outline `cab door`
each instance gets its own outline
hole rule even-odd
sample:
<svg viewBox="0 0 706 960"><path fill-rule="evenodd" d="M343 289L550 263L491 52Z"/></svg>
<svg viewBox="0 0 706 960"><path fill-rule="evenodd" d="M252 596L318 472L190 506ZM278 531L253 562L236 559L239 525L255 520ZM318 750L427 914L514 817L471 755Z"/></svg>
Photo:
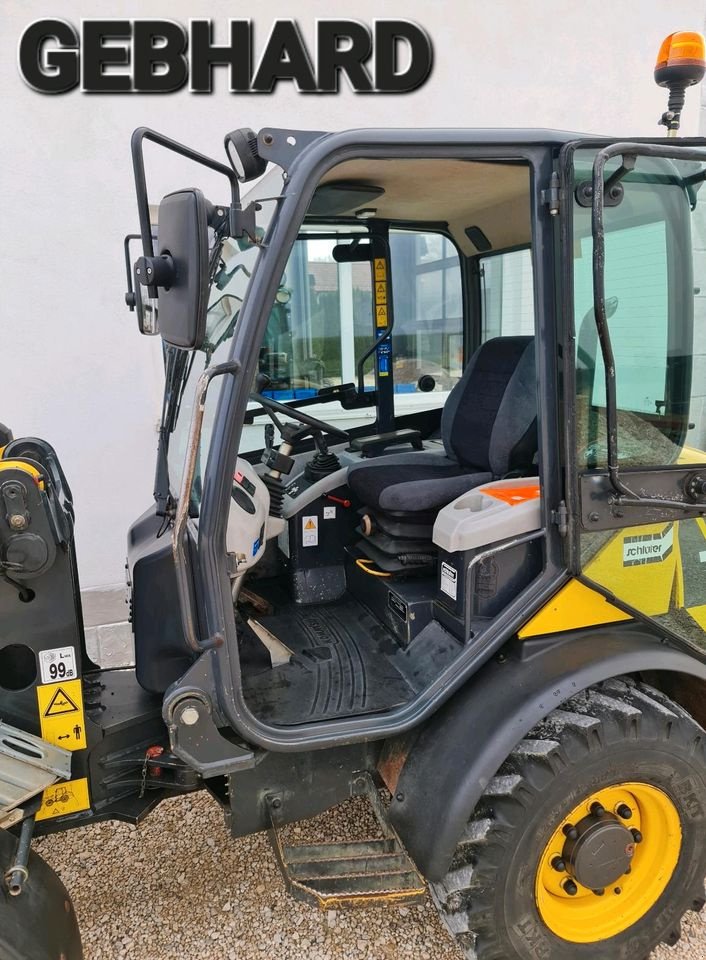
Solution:
<svg viewBox="0 0 706 960"><path fill-rule="evenodd" d="M614 619L649 618L664 631L706 652L706 250L706 145L675 147L663 144L569 144L562 153L565 270L571 329L567 374L567 423L572 561L582 580L623 610Z"/></svg>

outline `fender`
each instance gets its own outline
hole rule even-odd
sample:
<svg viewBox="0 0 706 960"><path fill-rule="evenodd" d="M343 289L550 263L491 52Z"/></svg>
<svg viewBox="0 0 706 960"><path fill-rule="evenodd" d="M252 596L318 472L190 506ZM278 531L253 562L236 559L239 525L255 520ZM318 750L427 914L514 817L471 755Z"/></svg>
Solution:
<svg viewBox="0 0 706 960"><path fill-rule="evenodd" d="M441 880L449 868L456 847L467 822L489 782L518 742L544 717L580 691L615 676L648 671L667 671L685 674L706 682L706 663L652 635L643 625L628 624L624 626L571 632L558 639L545 637L509 644L500 656L486 664L424 727L410 749L393 794L389 817L413 860L428 880Z"/></svg>

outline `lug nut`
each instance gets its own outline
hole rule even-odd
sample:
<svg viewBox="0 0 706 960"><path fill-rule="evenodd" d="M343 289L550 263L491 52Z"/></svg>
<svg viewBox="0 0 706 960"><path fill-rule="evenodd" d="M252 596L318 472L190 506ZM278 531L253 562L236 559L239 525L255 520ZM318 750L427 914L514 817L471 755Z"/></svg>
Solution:
<svg viewBox="0 0 706 960"><path fill-rule="evenodd" d="M578 888L575 882L571 879L567 879L563 885L563 889L566 894L573 897L577 894Z"/></svg>
<svg viewBox="0 0 706 960"><path fill-rule="evenodd" d="M638 844L642 842L643 836L641 832L634 828L630 831L632 835L635 843Z"/></svg>
<svg viewBox="0 0 706 960"><path fill-rule="evenodd" d="M625 871L625 875L627 875L631 873L632 871L632 867L630 866L629 865Z"/></svg>
<svg viewBox="0 0 706 960"><path fill-rule="evenodd" d="M628 820L632 818L632 810L627 804L623 803L617 807L616 813L621 819Z"/></svg>
<svg viewBox="0 0 706 960"><path fill-rule="evenodd" d="M561 857L557 856L552 861L551 865L554 870L558 872L566 872L566 866L565 862Z"/></svg>
<svg viewBox="0 0 706 960"><path fill-rule="evenodd" d="M594 895L601 897L605 895L605 889L602 888L593 890Z"/></svg>
<svg viewBox="0 0 706 960"><path fill-rule="evenodd" d="M591 805L591 811L592 814L598 817L602 816L605 812L605 809L602 804L597 802Z"/></svg>
<svg viewBox="0 0 706 960"><path fill-rule="evenodd" d="M571 840L575 840L578 839L578 830L574 826L569 824L564 827L563 831L566 837Z"/></svg>

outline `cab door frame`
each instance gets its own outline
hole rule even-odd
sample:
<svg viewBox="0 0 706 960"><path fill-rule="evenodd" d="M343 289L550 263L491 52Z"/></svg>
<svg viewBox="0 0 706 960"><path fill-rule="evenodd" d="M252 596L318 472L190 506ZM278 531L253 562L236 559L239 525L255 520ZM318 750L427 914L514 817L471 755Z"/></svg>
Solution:
<svg viewBox="0 0 706 960"><path fill-rule="evenodd" d="M361 130L318 136L308 142L297 131L261 131L261 135L279 142L288 136L305 146L286 166L286 186L255 270L232 345L230 360L241 364L241 374L224 382L217 407L202 498L198 548L202 630L206 638L221 638L205 658L201 658L165 699L165 716L169 717L184 685L195 683L216 695L218 716L250 743L271 750L296 751L397 735L416 726L429 717L509 640L521 624L550 598L566 578L561 538L549 515L563 498L555 428L558 404L554 274L556 264L554 223L542 194L550 185L556 141L533 131L410 130ZM539 578L495 619L481 643L469 644L450 667L408 703L385 714L280 727L260 720L250 711L242 692L235 620L223 547L231 484L240 433L257 358L257 350L279 280L316 185L327 170L346 159L365 157L448 157L478 159L519 158L529 164L534 253L537 336L544 349L537 350L540 452L545 510L546 566Z"/></svg>

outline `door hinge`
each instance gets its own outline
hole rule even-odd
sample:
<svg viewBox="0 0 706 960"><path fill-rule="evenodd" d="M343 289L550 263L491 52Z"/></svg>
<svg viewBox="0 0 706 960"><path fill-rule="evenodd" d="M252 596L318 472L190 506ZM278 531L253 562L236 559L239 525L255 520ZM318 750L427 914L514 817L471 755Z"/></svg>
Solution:
<svg viewBox="0 0 706 960"><path fill-rule="evenodd" d="M559 177L557 172L553 172L550 179L550 183L548 188L541 191L541 200L543 204L548 205L550 216L557 216L560 211L560 196Z"/></svg>
<svg viewBox="0 0 706 960"><path fill-rule="evenodd" d="M551 516L552 523L556 524L561 537L567 537L569 526L568 524L569 516L567 507L565 501L562 500L556 510L552 511Z"/></svg>

